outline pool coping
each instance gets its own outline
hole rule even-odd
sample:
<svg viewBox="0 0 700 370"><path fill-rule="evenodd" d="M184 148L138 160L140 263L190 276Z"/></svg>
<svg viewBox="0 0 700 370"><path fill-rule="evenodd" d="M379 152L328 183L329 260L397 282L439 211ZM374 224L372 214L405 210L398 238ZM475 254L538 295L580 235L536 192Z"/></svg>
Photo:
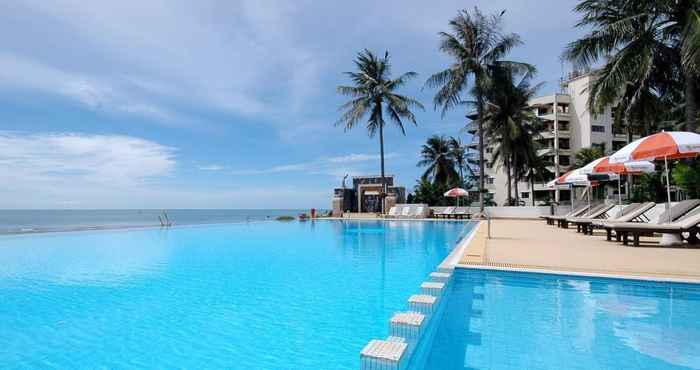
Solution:
<svg viewBox="0 0 700 370"><path fill-rule="evenodd" d="M453 267L463 269L469 269L522 272L529 273L538 273L556 275L566 275L578 277L586 277L635 280L644 281L677 283L700 284L700 278L677 276L660 276L657 274L644 275L637 272L632 273L576 270L563 268L559 269L554 267L524 265L516 267L502 266L498 266L498 263L483 262L461 263L463 261L459 260ZM485 221L480 221L470 236L465 242L471 242L480 227L484 226ZM457 246L460 250L464 251L468 248L469 244ZM460 257L466 256L463 252Z"/></svg>

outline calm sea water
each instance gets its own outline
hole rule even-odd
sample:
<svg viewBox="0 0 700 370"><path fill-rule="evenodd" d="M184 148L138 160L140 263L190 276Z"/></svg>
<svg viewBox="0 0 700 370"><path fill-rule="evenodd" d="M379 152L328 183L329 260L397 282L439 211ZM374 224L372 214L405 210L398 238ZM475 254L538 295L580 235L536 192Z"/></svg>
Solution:
<svg viewBox="0 0 700 370"><path fill-rule="evenodd" d="M163 210L0 210L0 233L16 232L49 231L59 231L92 228L117 228L143 226L155 226L160 225L158 217L163 215ZM308 212L308 210L299 210L259 209L253 210L239 209L225 210L209 209L203 210L187 209L185 210L167 210L167 216L177 225L242 222L271 219L283 215L290 215L295 216L302 212Z"/></svg>
<svg viewBox="0 0 700 370"><path fill-rule="evenodd" d="M457 222L384 221L341 221L321 220L313 222L258 222L184 227L12 235L0 236L0 368L50 369L102 368L123 369L142 368L315 369L358 369L360 349L371 339L388 336L388 320L394 312L406 309L407 300L473 224Z"/></svg>
<svg viewBox="0 0 700 370"><path fill-rule="evenodd" d="M475 271L461 270L456 273L455 281L441 325L437 332L427 370L506 369L579 369L583 370L604 369L700 369L700 285L645 282L629 280L584 278L566 276L490 271Z"/></svg>

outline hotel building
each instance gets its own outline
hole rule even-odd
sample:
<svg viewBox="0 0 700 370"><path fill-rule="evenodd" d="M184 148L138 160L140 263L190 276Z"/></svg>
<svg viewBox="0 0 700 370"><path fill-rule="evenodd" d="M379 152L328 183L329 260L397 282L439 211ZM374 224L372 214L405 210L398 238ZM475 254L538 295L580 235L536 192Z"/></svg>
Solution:
<svg viewBox="0 0 700 370"><path fill-rule="evenodd" d="M546 182L565 173L574 167L575 154L580 148L600 147L606 155L627 144L627 137L623 132L613 132L611 108L606 108L602 114L595 115L588 110L589 86L596 76L593 72L572 72L565 81L562 81L560 92L552 95L542 96L532 99L530 105L539 118L545 123L546 127L538 141L541 145L538 154L544 157L552 175L544 181L533 186L524 181L518 182L519 199L527 205L531 205L533 196L536 204L549 200L564 201L570 199L569 191L564 189L551 190L546 188ZM490 199L498 205L504 205L507 201L507 178L504 167L496 165L490 167L491 157L494 147L486 142L485 151L485 181L486 199ZM477 122L471 122L467 127L467 131L474 136L469 146L469 153L468 157L471 169L477 177L471 190L478 194L478 147Z"/></svg>

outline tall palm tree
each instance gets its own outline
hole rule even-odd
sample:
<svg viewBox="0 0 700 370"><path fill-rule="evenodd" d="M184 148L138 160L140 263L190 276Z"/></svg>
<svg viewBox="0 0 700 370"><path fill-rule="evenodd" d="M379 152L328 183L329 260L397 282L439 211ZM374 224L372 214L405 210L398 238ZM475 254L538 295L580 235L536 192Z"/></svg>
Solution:
<svg viewBox="0 0 700 370"><path fill-rule="evenodd" d="M440 44L439 49L453 59L453 63L446 69L431 76L426 82L426 86L439 89L433 100L435 108L441 107L443 117L450 110L464 104L464 96L469 92L470 78L472 81L477 115L479 142L479 200L481 213L484 209L484 136L483 123L484 97L488 77L487 69L498 62L514 47L522 43L517 34L506 34L502 33L501 18L504 12L499 15L485 15L476 7L471 13L466 10L461 10L448 24L452 32L439 32Z"/></svg>
<svg viewBox="0 0 700 370"><path fill-rule="evenodd" d="M427 139L426 144L422 145L421 154L422 159L416 165L420 167L427 167L421 178L429 180L434 184L454 185L457 181L459 175L455 169L456 165L451 149L450 141L443 136L433 135Z"/></svg>
<svg viewBox="0 0 700 370"><path fill-rule="evenodd" d="M535 72L535 68L531 66L513 68L508 64L498 64L490 69L490 86L486 95L486 108L484 114L484 121L487 127L486 134L490 143L494 145L494 150L490 166L505 166L507 176L507 189L509 201L514 198L517 204L519 199L518 182L527 172L527 163L525 159L535 145L535 140L544 128L542 123L533 111L529 102L535 95L541 84L532 86L530 81ZM515 184L515 197L511 197L511 183Z"/></svg>
<svg viewBox="0 0 700 370"><path fill-rule="evenodd" d="M464 170L468 168L467 161L467 150L466 145L462 142L460 138L454 137L450 137L448 140L449 150L452 157L454 161L455 166L459 174L459 186L466 187L465 183L466 184L464 176Z"/></svg>
<svg viewBox="0 0 700 370"><path fill-rule="evenodd" d="M678 82L682 80L685 85L685 122L687 130L697 129L697 74L689 67L691 63L681 64L680 50L688 36L689 12L699 6L697 0L658 0L654 1L610 0L583 0L574 9L584 15L577 26L593 29L590 33L568 45L564 54L566 58L578 65L590 65L604 60L604 64L597 74L597 78L590 87L589 109L599 114L607 106L614 104L624 108L615 115L622 113L630 137L635 118L643 117L647 99L652 96L662 96L674 89L682 88Z"/></svg>
<svg viewBox="0 0 700 370"><path fill-rule="evenodd" d="M345 73L353 81L353 86L337 86L337 92L343 95L353 98L340 107L340 111L345 111L335 125L343 125L346 131L351 129L368 114L367 128L369 136L372 137L379 132L382 193L382 213L385 207L383 199L387 192L387 184L385 180L384 147L384 130L385 122L384 115L386 114L405 136L405 130L402 119L406 119L416 125L415 115L411 111L412 107L424 109L422 104L413 98L403 95L397 94L396 90L402 86L409 80L417 76L416 72L407 72L394 79L391 78L391 65L389 59L389 53L385 51L384 58L379 58L367 49L359 53L354 61L357 71Z"/></svg>

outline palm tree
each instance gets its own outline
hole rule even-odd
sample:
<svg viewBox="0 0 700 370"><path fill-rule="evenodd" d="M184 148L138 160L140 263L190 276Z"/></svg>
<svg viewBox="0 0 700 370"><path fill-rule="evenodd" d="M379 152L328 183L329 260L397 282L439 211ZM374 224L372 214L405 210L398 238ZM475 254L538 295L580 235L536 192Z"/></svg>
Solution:
<svg viewBox="0 0 700 370"><path fill-rule="evenodd" d="M420 167L427 167L421 178L431 181L434 184L454 185L457 181L459 175L455 169L456 165L451 149L450 141L443 136L434 135L427 139L426 144L422 145L421 154L422 159L416 165Z"/></svg>
<svg viewBox="0 0 700 370"><path fill-rule="evenodd" d="M681 63L680 46L688 43L691 28L685 25L691 23L690 11L698 7L697 0L658 0L654 1L604 0L583 0L574 9L583 14L579 27L593 28L591 32L580 39L569 44L564 54L566 58L578 65L589 65L605 60L604 66L597 73L597 79L590 87L589 109L598 114L611 104L619 104L615 119L624 121L630 137L635 125L633 119L645 116L646 101L653 96L663 96L672 90L680 88L678 81L684 80L685 98L686 128L694 131L697 127L697 74L693 72L692 63Z"/></svg>
<svg viewBox="0 0 700 370"><path fill-rule="evenodd" d="M450 137L448 141L449 148L450 154L453 159L455 167L456 167L459 174L459 187L466 187L465 183L466 184L464 176L464 170L468 168L467 161L467 148L463 143L460 138Z"/></svg>
<svg viewBox="0 0 700 370"><path fill-rule="evenodd" d="M531 86L530 81L535 72L535 68L531 66L513 69L510 64L493 66L490 71L490 86L486 95L486 108L484 114L484 121L487 127L486 132L490 143L494 144L494 149L491 166L502 166L506 167L507 183L507 189L509 202L514 198L517 204L519 200L518 182L527 172L527 163L525 159L535 145L535 140L544 128L542 123L533 111L529 103L541 85ZM515 197L511 197L511 185L514 181L515 188Z"/></svg>
<svg viewBox="0 0 700 370"><path fill-rule="evenodd" d="M473 82L473 94L476 101L476 105L479 139L479 200L481 213L484 209L484 141L483 118L485 88L487 83L488 68L499 62L514 47L521 44L519 36L515 34L504 34L501 30L501 17L504 12L499 15L484 15L477 7L470 13L463 9L448 23L452 32L439 32L440 44L439 49L453 59L453 63L446 69L431 76L426 82L426 86L439 89L433 100L435 108L441 107L443 117L450 110L464 103L463 97L469 90L470 78Z"/></svg>
<svg viewBox="0 0 700 370"><path fill-rule="evenodd" d="M582 167L599 158L603 156L602 150L598 147L589 147L587 148L582 148L578 150L575 156L575 166L578 168Z"/></svg>
<svg viewBox="0 0 700 370"><path fill-rule="evenodd" d="M402 119L407 119L415 125L417 120L411 111L411 107L424 108L421 103L410 97L398 94L395 91L409 80L417 76L416 72L407 72L395 79L391 79L391 65L389 61L389 53L385 52L384 58L379 58L370 51L366 49L358 54L354 63L358 71L345 73L355 85L351 86L337 86L337 92L343 95L353 98L339 108L345 111L335 125L343 125L346 131L350 130L369 113L367 125L368 135L372 137L379 132L382 192L382 212L384 212L384 205L383 198L387 192L387 185L385 179L384 150L384 114L388 115L390 119L401 131L405 136L405 131Z"/></svg>

